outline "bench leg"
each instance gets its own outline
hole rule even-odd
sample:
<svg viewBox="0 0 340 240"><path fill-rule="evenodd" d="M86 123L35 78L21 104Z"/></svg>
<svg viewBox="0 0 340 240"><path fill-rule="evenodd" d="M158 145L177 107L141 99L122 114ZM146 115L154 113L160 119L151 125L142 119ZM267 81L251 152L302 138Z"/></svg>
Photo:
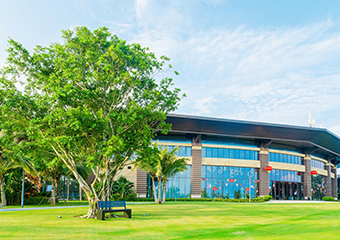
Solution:
<svg viewBox="0 0 340 240"><path fill-rule="evenodd" d="M97 213L97 220L105 220L105 214L102 210L98 210Z"/></svg>
<svg viewBox="0 0 340 240"><path fill-rule="evenodd" d="M127 210L125 210L124 213L124 217L127 218L131 218L131 209Z"/></svg>

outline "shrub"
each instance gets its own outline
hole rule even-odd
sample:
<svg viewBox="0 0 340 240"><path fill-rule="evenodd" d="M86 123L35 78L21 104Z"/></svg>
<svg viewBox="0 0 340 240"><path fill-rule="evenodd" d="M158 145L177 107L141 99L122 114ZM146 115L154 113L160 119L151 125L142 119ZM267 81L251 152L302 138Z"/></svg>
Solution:
<svg viewBox="0 0 340 240"><path fill-rule="evenodd" d="M272 196L268 195L267 195L262 198L266 201L268 201L272 199Z"/></svg>
<svg viewBox="0 0 340 240"><path fill-rule="evenodd" d="M121 199L121 198L120 194L112 194L110 200L113 201L117 201Z"/></svg>
<svg viewBox="0 0 340 240"><path fill-rule="evenodd" d="M124 177L120 177L118 180L113 182L112 191L113 194L119 194L121 199L122 198L123 198L130 194L132 194L132 189L134 185L133 182L131 182Z"/></svg>
<svg viewBox="0 0 340 240"><path fill-rule="evenodd" d="M334 201L334 197L328 197L326 196L321 199L324 201Z"/></svg>
<svg viewBox="0 0 340 240"><path fill-rule="evenodd" d="M124 199L127 201L135 201L136 197L136 194L128 194Z"/></svg>
<svg viewBox="0 0 340 240"><path fill-rule="evenodd" d="M37 205L44 204L48 203L49 199L46 197L41 196L37 196L35 197L30 197L26 199L25 199L24 203L26 204L24 205Z"/></svg>
<svg viewBox="0 0 340 240"><path fill-rule="evenodd" d="M213 199L209 198L177 198L178 203L179 202L186 202L190 201L201 202L249 202L249 199L227 199L217 198ZM135 198L135 201L139 201L143 202L150 201L154 201L154 198ZM251 202L264 202L264 199L251 199ZM166 201L175 201L176 199L174 198L167 198Z"/></svg>

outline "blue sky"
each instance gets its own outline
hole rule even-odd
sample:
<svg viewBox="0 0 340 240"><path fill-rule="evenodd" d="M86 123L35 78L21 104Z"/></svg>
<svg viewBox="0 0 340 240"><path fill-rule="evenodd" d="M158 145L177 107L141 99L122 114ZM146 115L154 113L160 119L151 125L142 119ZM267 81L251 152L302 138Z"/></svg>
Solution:
<svg viewBox="0 0 340 240"><path fill-rule="evenodd" d="M31 51L35 45L47 45L53 42L60 42L61 30L83 25L93 29L103 26L109 27L110 31L129 42L138 42L148 47L158 56L165 55L171 58L172 67L180 72L180 76L168 75L174 77L176 86L180 87L187 95L176 113L185 114L307 126L308 113L312 113L318 127L321 121L324 127L340 136L340 14L340 1L297 1L225 0L174 0L170 1L154 0L93 1L88 0L46 1L41 0L27 1L14 1L3 1L0 10L0 66L5 65L7 37L20 42Z"/></svg>

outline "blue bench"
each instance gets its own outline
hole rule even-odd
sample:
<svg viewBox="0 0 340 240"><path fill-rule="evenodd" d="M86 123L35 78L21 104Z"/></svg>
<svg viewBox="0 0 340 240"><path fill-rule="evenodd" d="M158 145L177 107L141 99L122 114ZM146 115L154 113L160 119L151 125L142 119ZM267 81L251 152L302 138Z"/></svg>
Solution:
<svg viewBox="0 0 340 240"><path fill-rule="evenodd" d="M98 201L98 206L97 219L100 220L105 220L105 213L110 212L124 212L124 217L129 218L131 218L131 209L126 209L126 205L125 201ZM113 208L122 208L120 209L111 209Z"/></svg>

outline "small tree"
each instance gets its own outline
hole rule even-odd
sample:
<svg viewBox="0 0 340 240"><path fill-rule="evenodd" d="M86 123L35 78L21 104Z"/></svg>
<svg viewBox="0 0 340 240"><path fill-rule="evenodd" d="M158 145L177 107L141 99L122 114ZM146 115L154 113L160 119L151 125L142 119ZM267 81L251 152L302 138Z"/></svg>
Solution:
<svg viewBox="0 0 340 240"><path fill-rule="evenodd" d="M157 195L156 187L155 182L157 170L157 165L160 154L160 151L157 142L148 148L143 149L138 151L138 157L136 161L135 167L137 167L146 172L150 175L151 180L153 188L153 192L155 203L158 204L159 202Z"/></svg>
<svg viewBox="0 0 340 240"><path fill-rule="evenodd" d="M187 163L188 159L186 158L178 158L175 153L179 151L179 147L177 147L170 151L167 147L162 148L161 146L160 156L158 160L157 169L158 169L157 174L157 178L162 179L163 187L163 198L162 203L164 204L165 203L166 195L166 183L169 178L172 177L178 173L187 170ZM160 180L159 181L159 199L161 190Z"/></svg>
<svg viewBox="0 0 340 240"><path fill-rule="evenodd" d="M0 130L0 189L1 201L3 206L7 206L4 178L5 174L11 170L17 168L22 168L32 173L35 173L35 169L26 158L19 156L17 146L21 140L21 134L14 134L4 129Z"/></svg>
<svg viewBox="0 0 340 240"><path fill-rule="evenodd" d="M121 199L122 198L123 198L127 196L127 195L132 193L132 189L134 185L133 182L131 182L126 178L122 176L116 181L114 181L113 186L112 194L119 194Z"/></svg>
<svg viewBox="0 0 340 240"><path fill-rule="evenodd" d="M176 152L180 151L178 146L170 151L167 147L158 146L158 143L156 143L151 147L150 147L148 152L139 152L140 156L137 160L137 167L149 173L152 181L155 201L158 204L165 203L166 195L166 183L169 178L174 176L174 175L187 169L187 158L180 158L176 156ZM158 197L156 191L155 184L155 177L158 181ZM161 198L162 188L163 190L163 199ZM163 188L161 187L163 183Z"/></svg>

